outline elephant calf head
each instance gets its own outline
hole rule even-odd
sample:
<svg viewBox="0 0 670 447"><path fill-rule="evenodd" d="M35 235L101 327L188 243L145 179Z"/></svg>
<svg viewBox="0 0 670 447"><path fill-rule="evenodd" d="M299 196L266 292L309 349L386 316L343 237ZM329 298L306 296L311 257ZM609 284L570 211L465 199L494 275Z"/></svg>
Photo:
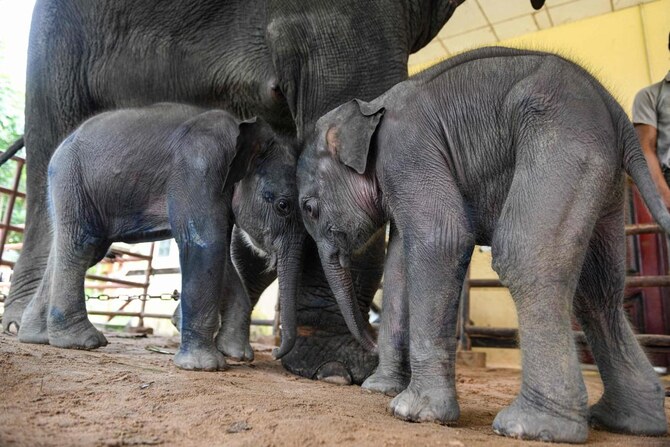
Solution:
<svg viewBox="0 0 670 447"><path fill-rule="evenodd" d="M374 135L384 113L383 108L353 100L327 114L317 122L316 129L299 161L297 173L300 205L306 229L316 241L326 276L345 318L349 328L363 346L374 349L375 342L356 303L351 274L349 270L351 256L364 249L369 240L383 227L386 220L374 171L367 166Z"/></svg>
<svg viewBox="0 0 670 447"><path fill-rule="evenodd" d="M224 189L234 186L232 208L236 224L242 231L247 242L255 252L266 259L269 269L278 271L281 317L283 327L281 347L273 353L278 359L289 352L295 342L297 289L300 278L302 254L305 233L297 204L296 167L297 157L297 146L274 133L268 124L259 118L240 123L235 155L231 161Z"/></svg>

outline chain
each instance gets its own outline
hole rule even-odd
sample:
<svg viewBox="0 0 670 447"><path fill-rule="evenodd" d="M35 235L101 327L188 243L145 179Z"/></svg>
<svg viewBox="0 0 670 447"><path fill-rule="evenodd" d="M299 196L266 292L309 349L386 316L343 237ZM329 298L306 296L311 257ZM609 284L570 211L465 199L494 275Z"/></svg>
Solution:
<svg viewBox="0 0 670 447"><path fill-rule="evenodd" d="M158 299L167 301L170 300L179 300L181 294L176 289L171 293L163 293L159 295L140 294L136 295L116 295L116 296L104 294L98 295L85 295L85 301L94 300L105 301L112 300L131 301L135 300L146 301L150 299ZM7 295L3 293L0 293L0 302L5 302Z"/></svg>

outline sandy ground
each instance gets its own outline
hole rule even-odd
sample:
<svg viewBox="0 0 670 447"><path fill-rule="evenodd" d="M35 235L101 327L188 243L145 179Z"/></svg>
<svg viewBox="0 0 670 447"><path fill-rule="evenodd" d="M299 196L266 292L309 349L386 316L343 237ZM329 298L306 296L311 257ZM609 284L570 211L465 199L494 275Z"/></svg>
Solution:
<svg viewBox="0 0 670 447"><path fill-rule="evenodd" d="M17 338L2 334L0 338L0 446L182 446L316 446L320 445L391 446L441 445L446 446L533 446L546 444L501 438L492 432L491 424L496 413L511 402L519 388L519 370L458 367L458 388L462 415L457 425L452 427L402 422L385 413L389 398L367 393L355 386L340 387L296 377L283 370L279 362L272 360L268 347L256 345L256 361L252 364L233 364L226 372L189 372L178 370L172 363L171 356L149 351L145 347L157 346L174 351L177 339L155 337L131 339L109 336L109 346L92 352L67 350L19 343ZM670 438L648 438L630 437L591 430L587 445L608 446L670 446ZM593 373L586 373L590 401L596 401L602 390L599 378ZM665 409L670 410L670 397Z"/></svg>

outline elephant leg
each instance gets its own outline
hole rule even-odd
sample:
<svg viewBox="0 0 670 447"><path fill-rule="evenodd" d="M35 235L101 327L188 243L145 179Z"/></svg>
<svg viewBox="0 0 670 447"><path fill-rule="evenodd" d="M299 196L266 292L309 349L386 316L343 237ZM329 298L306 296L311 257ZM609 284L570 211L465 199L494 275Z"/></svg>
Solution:
<svg viewBox="0 0 670 447"><path fill-rule="evenodd" d="M220 325L219 317L222 279L229 248L225 241L207 238L203 232L190 227L189 231L194 234L198 241L185 240L181 237L177 238L180 254L180 262L182 273L182 291L180 304L181 320L181 342L180 347L174 358L175 365L181 369L196 370L225 370L227 366L224 356L215 346L214 337Z"/></svg>
<svg viewBox="0 0 670 447"><path fill-rule="evenodd" d="M360 384L372 373L378 362L378 357L373 353L366 351L351 334L348 329L323 272L316 246L311 238L307 238L303 261L303 271L298 302L298 335L295 346L281 361L283 366L292 373L306 377L338 384ZM372 239L364 252L352 258L351 272L360 307L364 315L368 315L370 304L380 284L384 261L384 230L380 230Z"/></svg>
<svg viewBox="0 0 670 447"><path fill-rule="evenodd" d="M518 169L526 174L515 176L499 219L492 243L493 265L505 285L509 287L517 309L523 374L520 393L511 405L499 412L492 425L496 433L515 438L560 442L585 442L588 433L587 414L587 395L577 356L571 325L572 304L587 246L602 205L608 198L602 182L608 182L612 175L598 170L603 164L587 169L575 170L552 159L553 165L541 159L542 153L531 162L539 161L537 165L525 166L527 159L521 161ZM589 153L590 148L582 148L582 152Z"/></svg>
<svg viewBox="0 0 670 447"><path fill-rule="evenodd" d="M615 212L599 220L590 243L575 298L575 313L586 335L604 384L604 393L599 402L590 409L590 422L592 426L611 431L640 435L664 435L667 431L667 422L664 409L665 393L650 363L633 334L623 309L625 273L625 251L624 214L622 206L618 206Z"/></svg>
<svg viewBox="0 0 670 447"><path fill-rule="evenodd" d="M47 268L35 294L22 314L21 322L18 333L18 337L20 341L26 343L45 344L49 344L47 322L53 277L53 271L55 267L56 261L53 250L49 257Z"/></svg>
<svg viewBox="0 0 670 447"><path fill-rule="evenodd" d="M401 228L407 275L407 285L406 290L409 302L409 347L411 371L411 379L408 387L392 400L389 407L390 412L400 419L420 422L433 421L446 424L456 421L460 415L455 386L456 334L459 298L464 279L474 245L474 238L467 228L463 213L433 210L430 214L423 212L416 213L422 215L421 222L410 223L408 228ZM436 218L425 218L433 213Z"/></svg>
<svg viewBox="0 0 670 447"><path fill-rule="evenodd" d="M70 66L77 71L81 64L79 52L48 51L44 55L48 60L35 61L39 58L29 58L26 103L25 143L26 151L26 222L21 253L13 270L10 290L4 306L2 322L5 331L20 325L22 313L34 295L44 275L52 244L52 235L47 200L47 168L52 155L63 138L88 116L92 114L91 106L95 103L87 94L88 90L83 84L88 81L70 70ZM35 27L41 26L40 20L44 20L43 16L36 18ZM49 67L49 74L45 74L45 67Z"/></svg>
<svg viewBox="0 0 670 447"><path fill-rule="evenodd" d="M249 340L249 333L251 317L251 313L262 293L276 278L276 272L267 270L267 263L265 259L257 255L246 243L239 228L234 226L232 234L230 255L233 261L226 266L224 274L224 289L223 306L221 312L221 327L217 335L216 342L217 348L227 356L233 358L246 361L251 361L255 358Z"/></svg>
<svg viewBox="0 0 670 447"><path fill-rule="evenodd" d="M26 167L28 180L27 185L26 222L21 254L14 267L11 282L10 291L4 305L2 320L3 327L6 332L15 330L19 328L24 310L35 294L45 272L51 246L51 231L49 227L49 219L45 197L46 193L46 165L49 159L42 160L44 154L32 157ZM48 157L56 147L56 142L49 150ZM26 137L27 148L31 142L30 138ZM34 327L29 331L34 333Z"/></svg>
<svg viewBox="0 0 670 447"><path fill-rule="evenodd" d="M94 327L88 318L85 302L85 293L84 288L86 271L96 258L97 254L101 251L99 247L100 243L94 242L75 229L59 225L54 236L54 245L50 257L50 270L52 265L49 308L47 322L49 344L63 348L86 349L93 349L107 345L107 341L103 334Z"/></svg>
<svg viewBox="0 0 670 447"><path fill-rule="evenodd" d="M252 306L249 298L232 263L228 261L224 270L224 279L223 294L221 298L221 324L216 337L216 345L218 350L228 357L241 361L253 361L254 355L249 340L249 334Z"/></svg>
<svg viewBox="0 0 670 447"><path fill-rule="evenodd" d="M402 244L394 224L391 224L391 231L384 272L384 282L382 320L378 340L379 363L374 373L362 383L362 388L375 392L379 392L394 397L408 387L411 375L409 361L409 333L408 298L406 292L406 268L403 262Z"/></svg>
<svg viewBox="0 0 670 447"><path fill-rule="evenodd" d="M50 298L52 294L52 283L54 279L53 275L59 261L55 254L55 250L51 249L45 273L35 294L24 311L22 317L18 335L20 341L27 343L49 344L47 321L49 309ZM106 243L101 243L94 250L94 257L89 267L93 266L105 256L110 244Z"/></svg>

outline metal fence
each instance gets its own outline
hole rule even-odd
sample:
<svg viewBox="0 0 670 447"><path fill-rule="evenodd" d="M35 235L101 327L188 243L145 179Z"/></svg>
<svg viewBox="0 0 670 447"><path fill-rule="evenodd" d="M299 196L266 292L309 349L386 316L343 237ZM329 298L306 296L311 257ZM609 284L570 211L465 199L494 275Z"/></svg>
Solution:
<svg viewBox="0 0 670 447"><path fill-rule="evenodd" d="M486 327L470 325L470 291L474 288L505 288L499 279L489 279L471 278L468 270L462 291L459 312L458 337L461 350L470 350L474 347L503 348L518 348L518 330L514 328ZM626 276L626 287L670 287L670 275L663 275L659 276ZM670 350L670 335L650 334L636 334L638 341L642 346L659 350ZM663 233L662 229L656 224L634 224L625 226L626 236L655 233ZM583 332L575 331L575 339L578 344L586 346L586 340Z"/></svg>

